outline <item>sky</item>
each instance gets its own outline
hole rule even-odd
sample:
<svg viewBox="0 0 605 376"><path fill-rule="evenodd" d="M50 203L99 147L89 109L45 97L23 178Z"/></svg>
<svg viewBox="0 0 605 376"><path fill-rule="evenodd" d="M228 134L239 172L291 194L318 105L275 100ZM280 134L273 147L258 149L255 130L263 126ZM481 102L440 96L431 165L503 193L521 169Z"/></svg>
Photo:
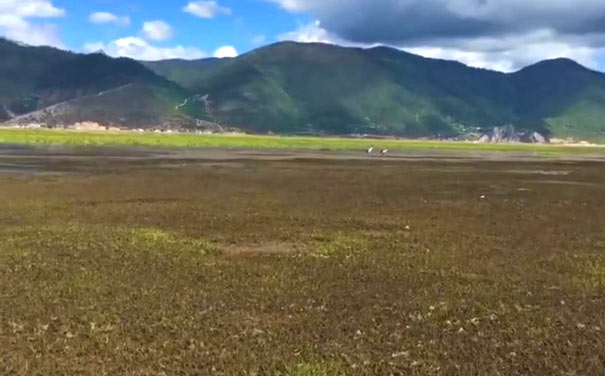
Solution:
<svg viewBox="0 0 605 376"><path fill-rule="evenodd" d="M123 56L144 60L176 58L193 59L209 57L233 57L262 46L280 41L319 42L362 47L386 45L429 57L457 60L472 66L503 71L513 71L541 60L560 57L571 58L593 69L605 70L605 0L205 0L0 0L0 35L29 45L48 45L79 52L93 52L101 50L112 56Z"/></svg>

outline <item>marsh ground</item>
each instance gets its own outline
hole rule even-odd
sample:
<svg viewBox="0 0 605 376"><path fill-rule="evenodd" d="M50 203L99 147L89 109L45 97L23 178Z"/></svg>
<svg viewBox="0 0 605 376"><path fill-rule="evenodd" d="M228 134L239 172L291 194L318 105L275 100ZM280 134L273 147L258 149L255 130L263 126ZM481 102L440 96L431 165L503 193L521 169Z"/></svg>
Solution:
<svg viewBox="0 0 605 376"><path fill-rule="evenodd" d="M85 149L4 147L0 153L0 374L33 375L184 375L188 374L239 375L603 375L605 368L605 165L599 159L545 159L511 154L403 154L372 158L351 153L290 153L205 150L170 152L147 149Z"/></svg>
<svg viewBox="0 0 605 376"><path fill-rule="evenodd" d="M371 146L378 150L383 149L418 152L447 152L464 151L472 153L477 151L486 152L529 153L544 155L582 155L586 154L605 155L605 145L526 144L522 143L472 143L460 141L419 140L409 139L381 139L346 137L291 136L231 134L207 134L131 132L126 131L112 132L88 132L82 131L41 129L37 130L6 128L0 127L0 144L40 145L103 146L174 148L228 148L264 150L304 150L365 151Z"/></svg>

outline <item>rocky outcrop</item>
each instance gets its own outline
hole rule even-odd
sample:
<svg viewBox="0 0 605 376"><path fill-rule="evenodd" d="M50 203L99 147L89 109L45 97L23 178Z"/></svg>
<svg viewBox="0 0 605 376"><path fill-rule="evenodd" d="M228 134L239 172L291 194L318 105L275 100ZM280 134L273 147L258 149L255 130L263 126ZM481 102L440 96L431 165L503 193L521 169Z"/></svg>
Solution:
<svg viewBox="0 0 605 376"><path fill-rule="evenodd" d="M55 125L61 122L56 120L76 112L76 107L71 103L75 101L68 101L53 105L43 109L26 114L15 117L10 119L7 124L16 126L30 124L34 123Z"/></svg>
<svg viewBox="0 0 605 376"><path fill-rule="evenodd" d="M5 103L0 103L0 123L6 121L15 117L16 115L9 109Z"/></svg>
<svg viewBox="0 0 605 376"><path fill-rule="evenodd" d="M10 117L8 113L4 110L3 106L0 106L0 123L1 123L10 119Z"/></svg>
<svg viewBox="0 0 605 376"><path fill-rule="evenodd" d="M548 137L535 131L527 129L518 129L512 125L508 125L504 126L494 127L482 135L479 140L480 142L489 143L511 143L515 142L528 143L545 143L549 142Z"/></svg>

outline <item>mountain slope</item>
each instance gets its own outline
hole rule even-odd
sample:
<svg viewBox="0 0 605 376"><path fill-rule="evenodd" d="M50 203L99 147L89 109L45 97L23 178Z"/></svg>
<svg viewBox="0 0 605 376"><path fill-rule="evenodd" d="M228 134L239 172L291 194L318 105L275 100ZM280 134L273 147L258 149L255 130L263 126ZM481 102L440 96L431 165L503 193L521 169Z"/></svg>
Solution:
<svg viewBox="0 0 605 376"><path fill-rule="evenodd" d="M173 59L157 61L141 61L142 64L152 70L158 75L166 78L180 85L185 88L190 89L194 88L207 79L209 74L212 74L213 69L225 64L229 63L230 59L208 58L204 59L192 60Z"/></svg>
<svg viewBox="0 0 605 376"><path fill-rule="evenodd" d="M517 98L517 106L516 111L529 117L546 120L551 126L554 134L563 137L572 137L605 139L605 84L605 75L588 69L569 59L557 59L541 62L510 75L511 80L515 86Z"/></svg>
<svg viewBox="0 0 605 376"><path fill-rule="evenodd" d="M357 49L320 44L303 44L284 42L262 48L234 59L166 62L148 65L157 73L163 74L199 94L208 96L209 116L215 121L259 132L368 133L413 136L450 136L469 131L511 124L521 128L559 136L605 137L605 125L600 121L605 105L605 75L591 71L569 60L546 61L512 74L471 68L457 62L429 59L390 48Z"/></svg>
<svg viewBox="0 0 605 376"><path fill-rule="evenodd" d="M203 104L195 102L192 106L176 107L192 95L189 91L149 70L138 62L128 59L113 59L102 54L81 55L50 48L21 46L5 40L0 40L0 55L4 57L0 63L0 104L2 120L9 120L13 123L42 122L50 125L59 124L70 124L80 121L93 121L109 125L146 127L162 125L166 123L181 126L192 123L195 117L203 114Z"/></svg>
<svg viewBox="0 0 605 376"><path fill-rule="evenodd" d="M542 62L511 74L471 68L457 62L429 59L386 47L363 49L320 44L279 43L264 47L233 59L173 60L154 62L138 62L128 59L114 59L102 54L82 55L46 47L27 47L0 38L0 122L61 124L89 121L122 127L187 128L203 124L213 127L217 124L255 132L331 134L350 134L361 133L415 137L451 137L490 132L496 127L511 126L526 134L536 132L546 135L605 140L605 75L585 68L571 60L561 59Z"/></svg>

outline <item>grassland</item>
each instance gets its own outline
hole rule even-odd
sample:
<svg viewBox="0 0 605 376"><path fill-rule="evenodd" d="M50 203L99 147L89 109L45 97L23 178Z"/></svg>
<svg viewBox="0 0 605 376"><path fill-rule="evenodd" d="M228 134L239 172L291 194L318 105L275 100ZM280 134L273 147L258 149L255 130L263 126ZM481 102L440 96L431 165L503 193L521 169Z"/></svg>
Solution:
<svg viewBox="0 0 605 376"><path fill-rule="evenodd" d="M365 150L370 146L392 150L429 150L462 151L525 152L529 153L550 154L605 154L605 147L575 147L552 145L509 144L476 144L464 142L452 142L417 140L361 139L354 138L310 137L263 136L247 135L210 135L176 134L137 133L123 132L86 132L47 130L30 130L0 129L0 143L53 145L88 146L141 146L175 148L239 148L329 150L341 151L346 150Z"/></svg>
<svg viewBox="0 0 605 376"><path fill-rule="evenodd" d="M307 160L289 161L243 161L207 164L188 161L167 161L171 168L159 168L160 161L134 166L112 159L94 158L86 162L69 159L46 167L72 170L71 174L0 175L0 375L273 375L296 376L365 375L599 375L605 374L605 206L603 166L593 162L432 162Z"/></svg>

